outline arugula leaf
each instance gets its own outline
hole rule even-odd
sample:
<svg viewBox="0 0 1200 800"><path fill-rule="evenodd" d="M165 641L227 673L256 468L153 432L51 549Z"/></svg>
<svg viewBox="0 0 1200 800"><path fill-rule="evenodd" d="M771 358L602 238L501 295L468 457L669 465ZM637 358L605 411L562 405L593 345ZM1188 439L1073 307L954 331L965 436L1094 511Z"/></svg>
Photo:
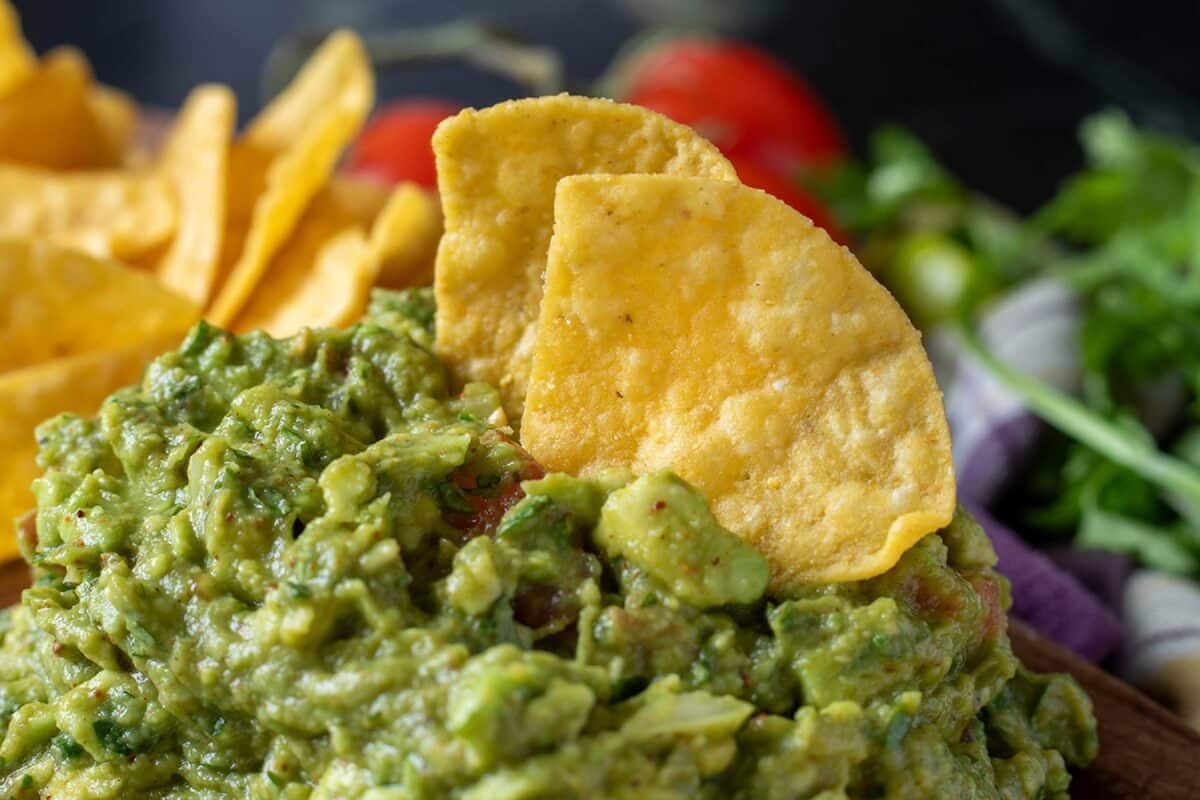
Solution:
<svg viewBox="0 0 1200 800"><path fill-rule="evenodd" d="M852 161L844 161L824 170L803 176L809 188L821 197L844 227L857 234L869 234L897 224L904 218L920 227L921 219L954 213L969 194L914 134L900 127L890 126L876 132L870 142L869 168Z"/></svg>
<svg viewBox="0 0 1200 800"><path fill-rule="evenodd" d="M1075 541L1077 547L1104 549L1136 556L1145 566L1176 574L1191 575L1200 570L1200 558L1168 530L1092 507L1085 511Z"/></svg>
<svg viewBox="0 0 1200 800"><path fill-rule="evenodd" d="M1195 149L1190 143L1137 129L1123 112L1110 111L1090 117L1082 125L1081 138L1090 168L1069 180L1056 197L1035 215L1032 223L1043 231L1063 236L1078 243L1097 244L1109 241L1124 231L1177 215L1193 188L1199 163Z"/></svg>
<svg viewBox="0 0 1200 800"><path fill-rule="evenodd" d="M1007 365L985 347L973 329L962 325L963 340L969 351L1002 383L1021 398L1027 407L1048 423L1116 463L1131 469L1161 488L1175 492L1191 500L1200 502L1200 469L1159 450L1148 436L1118 425L1066 394Z"/></svg>

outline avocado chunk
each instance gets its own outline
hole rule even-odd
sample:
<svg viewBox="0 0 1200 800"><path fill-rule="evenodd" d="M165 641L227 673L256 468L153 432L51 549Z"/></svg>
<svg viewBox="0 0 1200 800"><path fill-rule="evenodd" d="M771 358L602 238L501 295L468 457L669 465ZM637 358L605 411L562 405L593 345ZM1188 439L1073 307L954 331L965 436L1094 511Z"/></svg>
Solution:
<svg viewBox="0 0 1200 800"><path fill-rule="evenodd" d="M643 476L611 494L603 506L595 535L598 545L610 554L620 556L652 576L685 603L701 608L756 601L764 594L769 578L769 567L763 556L717 522L702 494L668 469Z"/></svg>

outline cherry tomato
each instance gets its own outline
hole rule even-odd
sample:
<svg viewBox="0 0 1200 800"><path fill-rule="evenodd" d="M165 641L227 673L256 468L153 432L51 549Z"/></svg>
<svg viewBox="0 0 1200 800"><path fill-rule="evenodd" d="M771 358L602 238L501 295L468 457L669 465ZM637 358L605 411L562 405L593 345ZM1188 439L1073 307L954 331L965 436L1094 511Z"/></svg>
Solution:
<svg viewBox="0 0 1200 800"><path fill-rule="evenodd" d="M490 535L494 533L505 513L526 496L518 480L511 480L504 483L500 490L484 495L473 494L470 490L464 492L464 498L472 510L459 512L451 511L445 513L445 520L454 527L467 533L467 538L473 538L480 535ZM461 481L457 474L451 478L457 486Z"/></svg>
<svg viewBox="0 0 1200 800"><path fill-rule="evenodd" d="M831 212L801 187L796 179L785 176L766 168L754 161L730 157L742 183L768 192L811 219L816 225L822 228L836 241L847 245L851 240L847 233L839 226Z"/></svg>
<svg viewBox="0 0 1200 800"><path fill-rule="evenodd" d="M476 465L468 463L455 470L449 477L450 483L458 490L446 498L449 508L444 509L444 518L452 526L465 533L464 540L482 535L492 535L506 512L526 496L520 482L527 480L539 479L545 476L545 469L512 438L495 429L481 436L480 443L490 447L501 441L513 448L518 459L507 474L491 477L486 486L481 486Z"/></svg>
<svg viewBox="0 0 1200 800"><path fill-rule="evenodd" d="M846 154L845 139L833 117L813 91L784 65L755 48L740 43L704 38L684 38L653 45L635 55L620 70L623 99L651 109L690 126L710 140L730 159L744 183L767 191L809 217L842 244L850 240L829 211L797 183L801 170L826 164Z"/></svg>
<svg viewBox="0 0 1200 800"><path fill-rule="evenodd" d="M430 142L433 132L442 120L458 112L460 106L445 101L416 99L399 101L387 104L368 122L347 160L346 170L354 174L368 175L389 183L412 181L429 188L436 188L436 175L433 153Z"/></svg>
<svg viewBox="0 0 1200 800"><path fill-rule="evenodd" d="M733 159L752 160L783 174L792 174L802 167L826 163L846 153L845 138L831 113L809 86L786 66L761 51L742 43L704 38L682 38L655 45L635 56L622 71L626 87L623 99L658 111L697 129Z"/></svg>

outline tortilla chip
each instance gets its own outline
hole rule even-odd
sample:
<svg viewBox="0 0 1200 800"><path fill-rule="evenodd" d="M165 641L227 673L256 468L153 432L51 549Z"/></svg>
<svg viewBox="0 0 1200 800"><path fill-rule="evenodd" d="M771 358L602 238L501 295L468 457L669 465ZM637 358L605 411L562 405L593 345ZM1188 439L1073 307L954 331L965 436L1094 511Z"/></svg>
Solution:
<svg viewBox="0 0 1200 800"><path fill-rule="evenodd" d="M330 184L315 198L288 242L272 262L265 277L231 328L239 332L261 328L276 337L290 336L305 327L320 326L341 327L357 320L365 309L370 289L378 270L378 261L367 243L361 217L362 207L347 198L345 191Z"/></svg>
<svg viewBox="0 0 1200 800"><path fill-rule="evenodd" d="M146 343L116 351L97 352L51 361L0 375L0 407L5 411L0 416L0 561L17 555L13 521L36 504L29 485L41 473L35 462L37 448L34 430L43 421L60 413L93 414L109 394L121 387L137 381L147 363L160 353L177 344L174 339Z"/></svg>
<svg viewBox="0 0 1200 800"><path fill-rule="evenodd" d="M356 136L373 102L373 74L361 41L352 32L342 31L332 34L305 65L292 83L259 114L236 144L230 161L229 204L233 232L247 231L237 247L226 250L230 255L228 272L206 317L214 324L226 326L232 322L262 278L271 259L287 239L313 196L326 183L343 149ZM252 209L245 208L252 199Z"/></svg>
<svg viewBox="0 0 1200 800"><path fill-rule="evenodd" d="M521 442L549 470L589 473L606 466L627 465L640 474L669 466L705 491L719 520L769 557L776 589L795 582L833 582L863 579L885 572L922 536L949 524L956 504L948 428L934 376L917 333L894 300L852 256L806 218L766 193L734 183L672 176L575 176L558 183L555 223Z"/></svg>
<svg viewBox="0 0 1200 800"><path fill-rule="evenodd" d="M28 167L0 165L0 236L17 236L45 239L60 245L73 247L96 257L113 257L132 260L166 242L174 230L176 221L174 197L166 181L158 175L116 171L72 172L63 173Z"/></svg>
<svg viewBox="0 0 1200 800"><path fill-rule="evenodd" d="M172 185L179 208L177 231L168 251L155 267L162 283L200 306L206 304L216 281L225 219L225 184L228 154L236 113L236 99L226 86L208 85L196 88L188 97L165 143L159 168Z"/></svg>
<svg viewBox="0 0 1200 800"><path fill-rule="evenodd" d="M18 16L9 2L2 0L0 4L0 97L9 93L33 74L37 65L36 57L22 33Z"/></svg>
<svg viewBox="0 0 1200 800"><path fill-rule="evenodd" d="M398 289L432 284L434 275L434 262L442 230L441 210L436 195L413 183L403 183L394 189L385 208L381 211L370 232L370 243L379 261L380 267L377 284L385 287Z"/></svg>
<svg viewBox="0 0 1200 800"><path fill-rule="evenodd" d="M344 327L358 320L366 308L378 264L362 230L351 228L329 238L315 248L308 243L308 234L300 236L283 251L272 266L268 278L272 291L255 294L236 322L234 328L238 333L260 328L276 338L290 336L307 327Z"/></svg>
<svg viewBox="0 0 1200 800"><path fill-rule="evenodd" d="M125 163L131 153L138 122L139 110L133 99L126 93L112 87L96 84L90 91L86 100L100 130L106 146L106 150L114 155L116 163Z"/></svg>
<svg viewBox="0 0 1200 800"><path fill-rule="evenodd" d="M519 420L525 397L552 221L554 187L561 177L584 173L664 173L736 180L735 170L713 145L690 129L648 110L605 100L561 95L506 102L481 111L467 110L441 123L433 138L445 225L437 256L435 287L437 303L437 351L459 382L484 381L498 388L510 419Z"/></svg>
<svg viewBox="0 0 1200 800"><path fill-rule="evenodd" d="M4 239L0 241L0 321L0 372L24 367L41 361L88 352L115 349L185 331L199 316L199 308L160 285L152 276L114 262L101 260L39 240Z"/></svg>
<svg viewBox="0 0 1200 800"><path fill-rule="evenodd" d="M352 175L338 174L333 176L324 191L328 191L338 206L344 209L362 224L365 229L369 228L388 203L392 188L373 179Z"/></svg>
<svg viewBox="0 0 1200 800"><path fill-rule="evenodd" d="M107 126L112 122L97 115L93 91L94 83L91 70L85 57L75 48L61 47L48 53L30 76L0 98L0 161L56 169L91 169L112 167L120 164L124 154Z"/></svg>

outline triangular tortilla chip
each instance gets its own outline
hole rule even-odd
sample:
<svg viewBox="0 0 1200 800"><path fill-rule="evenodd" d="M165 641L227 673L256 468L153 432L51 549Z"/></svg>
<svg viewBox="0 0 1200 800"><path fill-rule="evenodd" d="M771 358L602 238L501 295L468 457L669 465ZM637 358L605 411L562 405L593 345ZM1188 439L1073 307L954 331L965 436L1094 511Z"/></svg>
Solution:
<svg viewBox="0 0 1200 800"><path fill-rule="evenodd" d="M392 193L391 187L373 179L354 175L335 174L322 191L329 194L333 202L361 223L365 229L369 228L386 206Z"/></svg>
<svg viewBox="0 0 1200 800"><path fill-rule="evenodd" d="M272 257L285 242L314 195L326 183L346 145L355 137L373 104L373 73L361 41L352 32L340 31L331 35L310 59L290 85L262 111L236 143L230 160L229 205L232 232L247 231L226 247L230 267L206 316L212 323L229 326L264 275Z"/></svg>
<svg viewBox="0 0 1200 800"><path fill-rule="evenodd" d="M584 173L666 173L736 180L735 171L718 150L694 131L646 109L599 99L560 95L507 102L479 111L469 109L441 123L433 139L446 228L436 257L437 351L460 382L485 381L497 387L511 419L519 419L525 396L547 250L551 234L554 186L561 177Z"/></svg>
<svg viewBox="0 0 1200 800"><path fill-rule="evenodd" d="M27 366L44 360L133 345L186 330L199 316L199 308L167 289L148 274L111 261L95 259L83 253L58 247L44 240L0 239L0 335L0 372Z"/></svg>
<svg viewBox="0 0 1200 800"><path fill-rule="evenodd" d="M10 3L5 0L0 1L0 97L7 94L29 78L36 68L37 63L35 55L22 33L18 16Z"/></svg>
<svg viewBox="0 0 1200 800"><path fill-rule="evenodd" d="M276 337L291 336L303 328L317 326L342 327L357 320L365 309L372 284L378 271L378 261L367 242L360 214L365 209L345 197L345 192L330 185L317 195L289 240L272 262L264 278L232 326L238 333L261 328Z"/></svg>
<svg viewBox="0 0 1200 800"><path fill-rule="evenodd" d="M57 172L39 168L0 164L0 236L32 237L71 247L99 258L113 257L132 262L165 243L175 230L176 218L175 198L166 179L158 174L116 171Z"/></svg>
<svg viewBox="0 0 1200 800"><path fill-rule="evenodd" d="M768 556L777 589L793 583L861 580L885 572L919 538L950 523L956 504L948 429L937 386L918 334L893 299L852 256L806 218L766 193L734 183L672 176L630 175L569 177L558 184L553 237L521 441L546 468L576 473L625 464L640 473L670 466L705 491L720 522Z"/></svg>
<svg viewBox="0 0 1200 800"><path fill-rule="evenodd" d="M272 266L269 278L273 290L268 294L256 294L233 328L240 332L259 328L277 338L291 336L308 327L344 327L358 320L366 308L378 264L361 229L347 229L323 242L315 251L289 245Z"/></svg>
<svg viewBox="0 0 1200 800"><path fill-rule="evenodd" d="M111 108L97 108L96 88L90 66L81 52L71 47L58 47L46 54L32 73L0 98L0 161L56 169L90 169L114 167L122 163L126 140L120 140L112 127L113 119L105 115Z"/></svg>
<svg viewBox="0 0 1200 800"><path fill-rule="evenodd" d="M126 163L131 152L138 121L139 109L133 99L126 93L108 86L95 84L88 93L87 102L105 143L105 150L113 155L115 165Z"/></svg>
<svg viewBox="0 0 1200 800"><path fill-rule="evenodd" d="M380 286L396 289L428 285L433 281L434 260L442 231L441 211L436 195L413 183L405 183L397 186L370 230L370 243L379 260L380 270L377 282Z"/></svg>
<svg viewBox="0 0 1200 800"><path fill-rule="evenodd" d="M169 249L155 268L162 283L201 306L206 305L216 280L225 223L225 194L228 154L236 113L236 99L226 86L206 85L193 90L181 110L164 146L159 168L172 185L178 205L177 231Z"/></svg>

